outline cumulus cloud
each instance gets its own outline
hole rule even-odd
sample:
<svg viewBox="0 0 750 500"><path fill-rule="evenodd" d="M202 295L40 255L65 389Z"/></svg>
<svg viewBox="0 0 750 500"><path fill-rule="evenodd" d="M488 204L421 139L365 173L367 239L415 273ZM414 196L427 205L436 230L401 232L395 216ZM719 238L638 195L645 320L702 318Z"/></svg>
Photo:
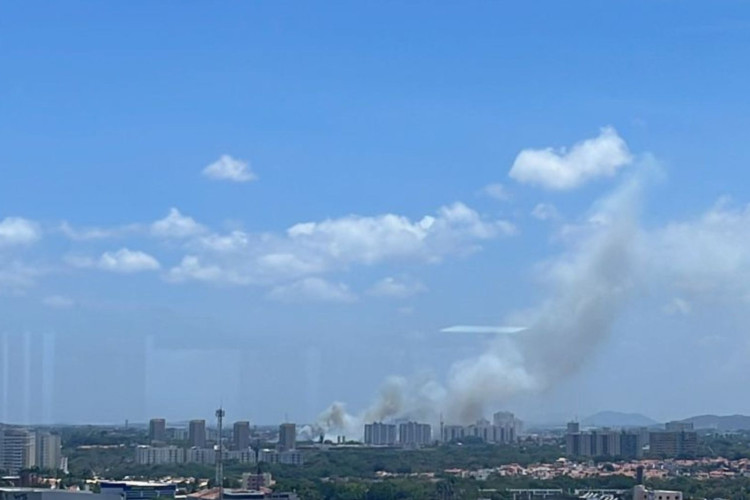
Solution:
<svg viewBox="0 0 750 500"><path fill-rule="evenodd" d="M0 221L0 247L18 245L25 245L33 243L41 238L41 231L39 227L35 222L19 217L6 217Z"/></svg>
<svg viewBox="0 0 750 500"><path fill-rule="evenodd" d="M287 302L308 302L312 301L323 302L328 302L349 303L356 300L356 296L349 290L348 286L342 283L332 283L317 277L309 277L290 284L277 286L272 289L268 294L269 298L280 301Z"/></svg>
<svg viewBox="0 0 750 500"><path fill-rule="evenodd" d="M237 285L244 285L252 283L249 278L229 267L221 267L215 264L209 264L202 261L201 258L195 255L187 255L181 260L180 264L170 269L165 277L170 281L178 283L189 281L200 281L210 283L219 283Z"/></svg>
<svg viewBox="0 0 750 500"><path fill-rule="evenodd" d="M720 198L717 203L702 215L691 220L670 223L663 227L654 229L644 250L649 256L648 264L645 273L652 277L661 277L685 299L698 296L710 296L713 300L743 297L750 293L750 205L735 206L729 198Z"/></svg>
<svg viewBox="0 0 750 500"><path fill-rule="evenodd" d="M479 249L482 242L499 237L514 234L516 228L508 221L487 219L461 202L439 208L435 215L428 215L416 220L401 215L389 214L374 216L353 215L320 221L295 224L282 233L254 233L238 230L225 234L209 233L192 238L186 244L190 251L187 259L168 273L174 281L195 280L236 284L268 284L275 285L338 270L345 270L354 265L372 265L387 261L418 261L430 263L438 262L450 255L464 255Z"/></svg>
<svg viewBox="0 0 750 500"><path fill-rule="evenodd" d="M406 217L390 214L372 217L352 216L322 221L297 224L288 229L287 234L291 240L311 250L319 252L339 261L372 264L390 258L407 258L418 257L434 262L449 254L470 251L476 248L471 242L490 239L500 235L509 235L515 233L515 227L507 221L487 221L482 219L478 213L462 203L457 203L439 208L436 216L426 216L417 221L412 221Z"/></svg>
<svg viewBox="0 0 750 500"><path fill-rule="evenodd" d="M251 169L248 163L242 160L236 159L228 155L222 155L217 161L205 167L202 172L204 176L216 180L226 180L234 182L249 182L257 179L256 175Z"/></svg>
<svg viewBox="0 0 750 500"><path fill-rule="evenodd" d="M397 298L407 298L426 291L426 287L422 284L416 281L405 279L399 279L392 277L386 277L376 283L368 289L367 293L376 297Z"/></svg>
<svg viewBox="0 0 750 500"><path fill-rule="evenodd" d="M537 219L542 221L555 220L560 218L560 214L554 205L547 203L538 203L534 208L531 213L532 216Z"/></svg>
<svg viewBox="0 0 750 500"><path fill-rule="evenodd" d="M205 227L198 223L193 218L181 214L177 208L171 208L167 216L162 219L155 221L150 228L151 234L158 237L173 238L184 238L200 234L206 231Z"/></svg>
<svg viewBox="0 0 750 500"><path fill-rule="evenodd" d="M496 200L501 201L509 201L511 198L511 194L503 184L498 183L494 183L486 186L482 189L482 193Z"/></svg>
<svg viewBox="0 0 750 500"><path fill-rule="evenodd" d="M569 149L563 148L556 150L552 148L541 149L525 149L518 154L509 173L510 177L519 182L534 185L553 190L568 190L578 187L591 180L601 177L612 177L623 167L632 162L632 157L625 142L612 127L604 127L598 137L579 142Z"/></svg>
<svg viewBox="0 0 750 500"><path fill-rule="evenodd" d="M147 271L157 270L161 267L157 259L146 253L141 251L134 251L127 248L123 248L113 252L105 252L97 259L93 259L89 257L84 257L70 256L66 259L69 264L75 267L86 268L92 268L107 271L126 274Z"/></svg>

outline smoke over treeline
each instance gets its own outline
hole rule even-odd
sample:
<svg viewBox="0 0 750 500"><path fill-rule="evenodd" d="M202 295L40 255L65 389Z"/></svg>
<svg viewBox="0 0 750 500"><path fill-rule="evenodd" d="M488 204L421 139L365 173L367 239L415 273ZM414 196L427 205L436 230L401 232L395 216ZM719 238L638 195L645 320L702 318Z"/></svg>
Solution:
<svg viewBox="0 0 750 500"><path fill-rule="evenodd" d="M437 422L441 413L448 422L468 423L482 416L489 406L501 404L520 392L544 390L575 372L586 358L593 354L602 340L606 338L632 291L635 280L634 262L638 253L640 232L637 218L642 182L635 176L609 196L596 204L586 220L579 225L565 227L559 236L567 248L562 254L538 266L539 281L546 294L545 301L533 308L512 316L514 323L528 326L528 330L514 336L501 336L492 341L479 356L456 361L451 368L444 383L428 378L388 377L373 405L358 415L349 414L342 403L333 403L319 418L319 424L324 432L360 435L362 423L396 417L405 417L433 422Z"/></svg>

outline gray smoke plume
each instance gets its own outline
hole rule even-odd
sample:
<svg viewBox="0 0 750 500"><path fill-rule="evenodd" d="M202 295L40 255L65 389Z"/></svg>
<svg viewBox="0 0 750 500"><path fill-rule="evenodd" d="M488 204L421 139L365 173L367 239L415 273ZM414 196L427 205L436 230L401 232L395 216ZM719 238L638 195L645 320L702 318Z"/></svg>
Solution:
<svg viewBox="0 0 750 500"><path fill-rule="evenodd" d="M608 334L633 285L634 263L639 243L639 232L636 217L641 182L633 179L599 205L583 226L568 229L577 233L572 247L561 256L539 267L543 282L548 289L548 298L542 305L522 315L524 322L531 326L527 332L512 338L499 338L477 359L465 360L454 365L448 383L449 417L460 422L468 422L481 417L488 403L501 403L518 392L544 390L576 371Z"/></svg>
<svg viewBox="0 0 750 500"><path fill-rule="evenodd" d="M492 341L480 356L455 362L444 386L432 379L413 381L398 377L389 378L371 407L358 416L347 415L340 406L333 406L322 415L319 424L326 430L345 427L349 433L361 434L361 423L396 417L420 418L434 423L441 412L449 422L468 423L482 417L488 406L501 404L513 395L526 391L542 391L575 372L607 336L633 285L634 259L638 251L640 235L636 218L641 184L638 178L632 178L613 194L596 205L587 220L581 226L568 226L560 237L570 245L562 255L539 266L540 281L547 291L547 299L537 307L518 315L512 323L529 325L529 330L514 337L504 336Z"/></svg>

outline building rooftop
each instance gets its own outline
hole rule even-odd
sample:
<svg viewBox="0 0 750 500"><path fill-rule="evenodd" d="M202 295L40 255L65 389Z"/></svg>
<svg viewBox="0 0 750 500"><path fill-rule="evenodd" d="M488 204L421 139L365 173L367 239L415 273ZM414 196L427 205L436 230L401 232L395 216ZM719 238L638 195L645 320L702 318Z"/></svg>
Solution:
<svg viewBox="0 0 750 500"><path fill-rule="evenodd" d="M0 487L0 492L13 493L31 493L40 492L42 493L51 491L65 493L72 493L77 494L86 493L91 494L91 491L79 490L55 489L45 488L23 487Z"/></svg>
<svg viewBox="0 0 750 500"><path fill-rule="evenodd" d="M135 481L131 480L119 481L113 481L103 480L98 482L100 485L115 486L124 486L147 487L163 487L176 486L172 483L166 482L144 481Z"/></svg>

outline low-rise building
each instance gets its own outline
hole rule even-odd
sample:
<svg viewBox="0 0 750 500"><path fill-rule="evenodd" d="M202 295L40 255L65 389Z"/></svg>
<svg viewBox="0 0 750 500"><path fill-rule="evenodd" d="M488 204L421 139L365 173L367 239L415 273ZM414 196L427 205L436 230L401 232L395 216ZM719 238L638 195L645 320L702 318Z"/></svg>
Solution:
<svg viewBox="0 0 750 500"><path fill-rule="evenodd" d="M117 495L120 500L129 500L156 499L167 500L174 499L176 492L176 485L172 483L155 482L147 481L101 481L99 484L101 493L108 494Z"/></svg>
<svg viewBox="0 0 750 500"><path fill-rule="evenodd" d="M152 465L175 464L185 463L186 459L185 449L175 446L153 447L155 446L138 446L136 449L136 463L140 465Z"/></svg>
<svg viewBox="0 0 750 500"><path fill-rule="evenodd" d="M119 496L111 494L97 494L86 491L72 491L56 489L28 488L20 488L0 487L0 500L121 500Z"/></svg>
<svg viewBox="0 0 750 500"><path fill-rule="evenodd" d="M681 491L665 490L651 490L646 488L642 485L635 485L633 492L633 500L683 500L683 494Z"/></svg>
<svg viewBox="0 0 750 500"><path fill-rule="evenodd" d="M299 466L304 464L304 460L302 452L298 450L289 450L280 452L276 450L264 449L259 452L258 460L261 462L270 463L274 463Z"/></svg>
<svg viewBox="0 0 750 500"><path fill-rule="evenodd" d="M273 481L271 473L243 473L241 481L242 488L248 490L259 490L263 488L268 488L273 485Z"/></svg>

